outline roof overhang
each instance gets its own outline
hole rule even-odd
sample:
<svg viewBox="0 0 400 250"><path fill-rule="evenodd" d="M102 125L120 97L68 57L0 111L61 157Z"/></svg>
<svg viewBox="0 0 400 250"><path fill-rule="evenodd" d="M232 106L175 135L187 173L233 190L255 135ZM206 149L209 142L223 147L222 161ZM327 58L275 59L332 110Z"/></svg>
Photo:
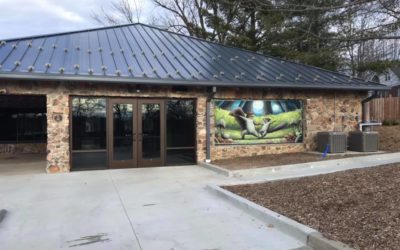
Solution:
<svg viewBox="0 0 400 250"><path fill-rule="evenodd" d="M69 82L82 82L124 84L140 84L164 86L202 86L206 87L210 86L225 87L240 87L244 88L248 87L257 88L278 88L303 89L336 90L361 90L365 91L376 90L390 90L390 88L384 85L378 84L374 86L370 85L361 85L359 86L338 84L324 85L314 83L306 84L299 84L297 85L292 83L279 81L280 82L269 82L265 81L253 82L235 82L213 81L178 80L174 79L133 78L127 77L93 76L71 75L40 74L38 73L34 74L24 73L4 73L0 73L0 79L17 80L35 80L46 81Z"/></svg>

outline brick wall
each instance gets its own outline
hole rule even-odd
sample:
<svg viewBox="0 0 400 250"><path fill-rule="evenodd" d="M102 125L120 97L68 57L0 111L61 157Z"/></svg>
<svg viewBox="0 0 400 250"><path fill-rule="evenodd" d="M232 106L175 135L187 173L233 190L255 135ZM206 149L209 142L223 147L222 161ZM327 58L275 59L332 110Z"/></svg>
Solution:
<svg viewBox="0 0 400 250"><path fill-rule="evenodd" d="M70 152L69 117L70 113L69 100L71 96L89 96L157 98L191 98L196 100L197 126L196 140L197 146L197 161L205 161L206 135L206 121L205 117L207 96L206 89L200 87L192 88L187 91L175 91L170 87L149 87L142 85L138 87L132 85L106 84L72 83L38 82L18 81L0 81L1 88L7 90L7 94L42 94L47 96L48 137L47 150L47 172L67 172L71 169L69 164ZM211 156L212 160L243 156L248 156L264 154L276 154L286 152L299 152L315 149L315 136L318 131L334 130L349 131L356 128L357 118L361 116L361 99L365 97L366 93L360 92L301 90L251 89L224 88L218 90L215 98L226 99L298 99L303 100L305 106L304 123L304 143L290 144L246 145L241 146L237 145L215 145L212 139ZM211 113L211 133L213 136L214 119Z"/></svg>

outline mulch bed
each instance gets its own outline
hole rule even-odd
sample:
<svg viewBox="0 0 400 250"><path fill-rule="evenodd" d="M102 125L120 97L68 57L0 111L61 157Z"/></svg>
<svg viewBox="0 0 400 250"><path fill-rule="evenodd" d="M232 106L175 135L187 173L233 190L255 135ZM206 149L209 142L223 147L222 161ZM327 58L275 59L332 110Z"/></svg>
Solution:
<svg viewBox="0 0 400 250"><path fill-rule="evenodd" d="M327 238L343 242L356 249L400 249L400 164L391 164L384 166L351 170L336 173L296 179L248 185L228 186L224 188L272 210L284 215L319 231Z"/></svg>
<svg viewBox="0 0 400 250"><path fill-rule="evenodd" d="M325 157L327 158L322 159L322 154L302 153L284 153L282 154L253 156L251 157L242 157L230 159L218 160L213 162L213 164L217 165L230 170L236 170L254 168L269 167L289 164L293 164L311 162L326 160L338 159L352 157L361 156L357 154L343 155L332 155Z"/></svg>
<svg viewBox="0 0 400 250"><path fill-rule="evenodd" d="M374 128L374 130L378 131L380 136L380 144L379 146L380 150L391 152L400 152L400 125L396 125L398 126L383 126Z"/></svg>

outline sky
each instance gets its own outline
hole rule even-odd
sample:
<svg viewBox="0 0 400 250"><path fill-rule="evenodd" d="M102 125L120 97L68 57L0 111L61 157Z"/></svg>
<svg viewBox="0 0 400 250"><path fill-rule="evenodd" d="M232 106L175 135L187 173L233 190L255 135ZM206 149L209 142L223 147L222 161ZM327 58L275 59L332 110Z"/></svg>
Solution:
<svg viewBox="0 0 400 250"><path fill-rule="evenodd" d="M0 40L5 39L23 37L33 35L49 34L53 33L85 29L90 28L100 27L102 26L91 18L93 12L99 12L102 7L109 9L111 0L0 0ZM146 22L146 19L150 17L154 11L154 6L150 0L138 0L137 2L141 5L142 13L140 22Z"/></svg>

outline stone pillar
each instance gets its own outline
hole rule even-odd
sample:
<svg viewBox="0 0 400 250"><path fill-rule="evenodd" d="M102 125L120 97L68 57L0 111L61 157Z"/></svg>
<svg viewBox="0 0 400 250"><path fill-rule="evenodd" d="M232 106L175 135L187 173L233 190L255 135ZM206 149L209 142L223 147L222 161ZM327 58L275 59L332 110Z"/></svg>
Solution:
<svg viewBox="0 0 400 250"><path fill-rule="evenodd" d="M69 96L61 91L47 94L47 167L46 169L48 173L69 172L70 170L69 125Z"/></svg>
<svg viewBox="0 0 400 250"><path fill-rule="evenodd" d="M201 162L205 161L206 157L206 104L206 97L200 97L197 99L196 110L196 115L197 113L196 122L196 135L197 153L196 151L197 158L197 162Z"/></svg>

